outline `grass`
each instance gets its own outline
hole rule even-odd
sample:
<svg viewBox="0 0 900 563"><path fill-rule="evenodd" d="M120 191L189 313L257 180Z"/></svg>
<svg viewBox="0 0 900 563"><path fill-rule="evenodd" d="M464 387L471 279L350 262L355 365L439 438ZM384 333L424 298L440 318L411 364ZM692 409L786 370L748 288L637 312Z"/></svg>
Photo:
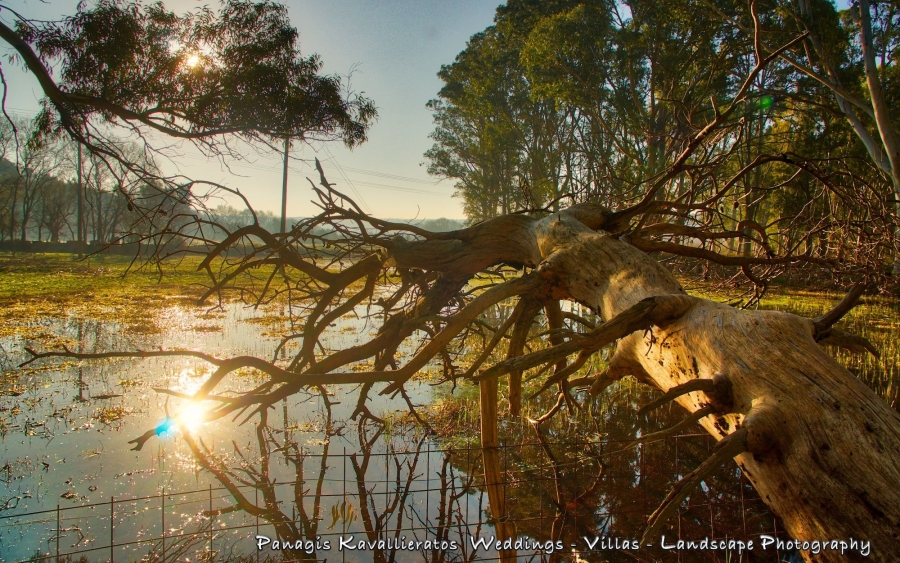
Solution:
<svg viewBox="0 0 900 563"><path fill-rule="evenodd" d="M896 298L868 295L835 326L850 333L867 338L881 354L878 358L868 354L858 354L830 346L825 350L896 409L900 404L900 324L900 301ZM784 311L808 318L819 317L834 307L843 297L845 293L830 291L818 291L786 287L771 287L760 303L759 309ZM692 295L720 302L739 302L735 295L731 295L719 286L683 278L682 283Z"/></svg>
<svg viewBox="0 0 900 563"><path fill-rule="evenodd" d="M130 258L122 256L100 256L79 260L70 254L48 254L0 253L0 337L16 336L43 341L44 330L37 321L50 318L74 318L120 322L136 332L155 332L157 328L147 311L156 310L165 304L176 305L195 304L205 280L205 273L195 271L200 259L187 259L177 265L173 263L166 265L161 279L158 271L135 269L128 272Z"/></svg>
<svg viewBox="0 0 900 563"><path fill-rule="evenodd" d="M880 353L878 358L868 354L856 354L829 346L828 351L846 367L895 408L900 404L900 317L900 304L897 300L880 296L867 296L835 326L841 329L870 340ZM763 299L762 308L785 311L809 318L815 318L825 313L840 301L844 294L798 290L782 291Z"/></svg>
<svg viewBox="0 0 900 563"><path fill-rule="evenodd" d="M196 271L200 258L188 258L176 266L175 262L165 265L162 278L159 271L151 268L133 269L125 276L132 258L124 256L109 256L87 257L81 260L70 254L46 254L0 253L0 304L26 299L64 299L76 294L83 298L88 295L102 296L109 293L132 292L144 290L158 291L198 287L209 281L205 273Z"/></svg>

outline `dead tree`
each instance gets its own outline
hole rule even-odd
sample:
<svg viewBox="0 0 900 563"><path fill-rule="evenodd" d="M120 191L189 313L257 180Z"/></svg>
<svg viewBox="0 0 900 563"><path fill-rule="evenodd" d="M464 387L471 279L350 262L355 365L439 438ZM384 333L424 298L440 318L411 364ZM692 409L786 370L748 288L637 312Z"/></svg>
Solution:
<svg viewBox="0 0 900 563"><path fill-rule="evenodd" d="M650 519L646 537L653 538L666 519L714 467L734 458L793 538L814 540L864 537L872 541L872 553L883 559L900 549L897 524L900 520L900 416L824 351L824 343L857 349L871 347L866 341L832 328L862 294L858 287L831 313L815 320L779 312L744 310L687 295L669 271L633 245L609 233L626 214L609 211L596 204L580 204L544 217L506 216L452 233L416 232L420 240L384 236L393 230L417 230L367 217L352 206L346 209L336 205L327 210L336 229L345 229L351 219L360 231L336 244L355 243L354 252L369 251L364 258L338 272L298 253L285 236L270 235L257 227L245 228L218 245L223 250L240 237L254 236L259 242L257 259L241 259L234 271L258 270L268 272L261 282L268 291L292 291L315 296L304 313L300 352L285 366L251 356L221 359L200 355L218 367L192 399L217 399L221 403L209 418L265 411L281 399L309 386L350 382L364 384L356 414L370 417L364 401L376 384L385 384L380 393L405 393L404 384L434 358L443 358L447 378L468 376L480 383L486 482L493 513L502 515L504 502L498 465L489 461L497 447L498 379L528 370L548 371L541 389L556 387L562 398L570 394L570 378L601 347L617 343L608 368L589 382L594 393L627 374L664 392L663 401L676 401L689 412L686 422L698 422L720 442L710 458L680 482ZM485 368L490 351L518 322L514 315L485 340L484 353L463 372L451 355L452 344L467 333L486 310L511 297L522 303L574 300L596 311L603 322L587 333L570 332L545 348L499 360ZM363 302L381 309L385 319L376 336L366 343L322 355L315 346L333 321ZM255 390L240 396L224 396L214 393L228 374L241 367L254 367L270 377ZM492 283L475 290L468 285L475 275L501 264L515 264L525 272L500 279L509 269L493 270ZM395 352L416 330L426 333L417 352L401 366ZM394 293L375 298L376 281L389 270L398 272L399 283L387 283ZM215 289L223 290L238 277L232 272L220 278L212 269L216 251L203 263L216 278ZM374 359L374 368L367 372L349 371L353 363ZM67 351L35 354L35 358L52 356L91 357ZM116 354L145 356L185 352L153 351ZM333 188L319 193L328 201L340 195ZM351 248L335 251L332 260L348 256ZM538 308L525 305L515 310L535 315ZM312 236L295 228L294 239ZM840 557L827 551L820 560ZM152 432L136 441L139 448ZM285 275L277 286L272 279Z"/></svg>

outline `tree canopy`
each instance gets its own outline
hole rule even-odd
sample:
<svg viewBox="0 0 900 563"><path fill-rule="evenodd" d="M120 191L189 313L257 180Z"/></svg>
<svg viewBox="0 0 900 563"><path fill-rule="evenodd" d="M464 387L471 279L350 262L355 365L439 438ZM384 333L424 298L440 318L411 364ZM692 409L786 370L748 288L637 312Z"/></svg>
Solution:
<svg viewBox="0 0 900 563"><path fill-rule="evenodd" d="M350 93L339 77L322 75L319 57L301 55L297 30L289 24L286 7L274 3L228 0L216 12L205 6L179 16L165 8L163 4L121 0L101 0L93 5L81 3L76 14L54 21L33 21L20 16L9 6L0 4L0 10L17 18L13 27L0 22L0 35L17 53L7 64L20 65L36 76L46 96L41 122L44 134L66 130L74 136L88 136L92 128L110 124L158 131L166 135L198 141L211 150L223 149L222 136L236 133L252 141L285 138L341 140L350 147L362 143L377 112L370 99Z"/></svg>
<svg viewBox="0 0 900 563"><path fill-rule="evenodd" d="M164 174L153 158L157 153L169 157L167 148L172 138L188 140L206 154L227 160L247 158L234 140L239 139L268 150L288 139L304 141L341 141L350 148L364 142L377 113L372 100L350 91L348 83L337 76L322 74L319 56L301 54L297 30L290 23L285 6L267 1L227 0L216 10L203 6L178 16L160 2L148 3L135 0L100 0L94 3L79 3L75 14L50 21L28 19L0 1L0 13L15 23L0 22L0 38L12 48L12 54L0 67L4 90L9 67L20 67L36 77L44 94L42 109L26 139L7 114L15 141L37 147L54 143L59 136L68 136L88 149L92 162L119 180L115 190L132 224L101 228L103 219L96 219L95 236L106 242L127 237L130 232L160 248L182 236L194 237L206 222L207 195L214 192L240 198L255 220L256 216L244 196L232 188L204 180ZM22 209L7 222L20 224L23 241L30 214L16 191L4 198ZM124 174L138 178L141 190L124 189Z"/></svg>
<svg viewBox="0 0 900 563"><path fill-rule="evenodd" d="M564 203L592 201L617 209L642 200L653 213L630 236L641 247L743 268L759 288L791 263L842 276L855 272L885 280L889 265L897 262L897 193L889 155L895 153L895 65L893 56L898 27L896 11L889 3L866 4L841 12L826 0L800 3L686 0L675 2L534 2L515 0L498 9L494 25L474 36L455 61L439 71L444 87L430 104L435 116L434 147L425 154L431 174L455 180L470 222L528 209L557 209ZM687 150L698 133L715 120L702 150Z"/></svg>

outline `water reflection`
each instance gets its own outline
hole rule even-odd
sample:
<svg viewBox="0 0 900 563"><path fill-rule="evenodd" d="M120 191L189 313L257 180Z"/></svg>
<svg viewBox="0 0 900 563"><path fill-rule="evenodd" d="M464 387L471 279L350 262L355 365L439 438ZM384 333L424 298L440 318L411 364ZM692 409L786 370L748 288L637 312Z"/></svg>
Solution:
<svg viewBox="0 0 900 563"><path fill-rule="evenodd" d="M185 413L185 404L159 397L152 387L176 388L189 393L203 382L207 367L191 359L121 360L18 371L6 367L0 410L3 467L0 473L0 559L22 561L37 550L54 556L57 539L63 553L89 549L88 560L225 560L257 555L255 535L270 538L259 555L275 559L347 561L458 561L497 560L496 550L475 549L473 541L498 536L498 524L516 538L554 546L550 549L517 549L518 560L565 561L726 561L724 552L704 554L703 559L651 549L587 551L584 536L629 540L639 538L648 517L676 481L706 459L713 442L703 434L626 448L636 437L675 424L684 414L678 409L661 409L642 422L634 414L647 400L644 389L630 383L617 384L595 401L576 396L585 409L535 427L526 420L551 410L556 397L542 397L524 406L524 416L501 421L496 456L483 456L478 433L476 388L463 385L445 399L459 416L451 421L435 421L433 390L427 384L409 385L408 395L367 405L371 416L351 421L357 395L354 389L315 389L283 401L256 425L217 421L155 441L142 452L131 452L128 441L169 414ZM193 330L182 311L165 315L179 330L134 334L115 323L70 319L46 326L46 331L86 352L115 349L194 348L223 356L241 353L266 357L276 339L260 337L251 312L235 305L220 317L224 333ZM666 532L668 538L751 537L778 532L775 521L734 466L725 466L698 489ZM411 404L432 406L418 409L434 428L449 429L437 437L390 414ZM501 511L489 506L484 480L486 458L500 479L505 501ZM27 340L3 339L5 367L21 361ZM234 389L252 388L257 382L250 372L231 382ZM272 550L274 542L313 541L298 550ZM37 510L49 511L37 517L16 517ZM55 521L57 503L61 506L60 523Z"/></svg>
<svg viewBox="0 0 900 563"><path fill-rule="evenodd" d="M678 479L698 466L707 457L715 442L707 434L695 433L633 447L633 439L649 431L673 425L684 415L677 408L663 410L644 422L635 416L638 405L648 401L644 388L626 382L612 387L606 396L586 403L586 411L568 419L561 417L537 426L526 421L502 427L499 470L505 477L506 519L514 529L514 536L565 546L563 551L537 553L541 561L713 561L738 561L739 557L721 552L697 554L667 552L657 545L636 550L619 548L641 537L647 519ZM760 534L779 535L778 524L736 466L725 465L700 486L664 532L670 542L674 539L731 538L757 539ZM481 476L484 469L458 453L450 456L455 466ZM601 537L606 549L590 551L585 538ZM784 553L756 554L754 561L780 561ZM546 412L553 405L548 397L537 406ZM535 551L518 551L519 560Z"/></svg>
<svg viewBox="0 0 900 563"><path fill-rule="evenodd" d="M253 446L234 446L230 452L212 450L198 435L185 438L201 466L212 473L231 496L232 505L203 515L209 517L239 511L263 521L270 530L257 533L250 542L243 541L243 548L262 548L263 557L296 561L334 560L385 563L395 561L474 561L479 555L467 545L468 535L480 535L484 498L475 486L473 474L454 468L449 455L439 449L428 435L407 426L390 435L386 427L363 418L356 426L335 420L331 403L326 396L317 439L295 440L296 429L288 431L270 424L267 415L256 426ZM159 547L149 555L151 559L163 559Z"/></svg>
<svg viewBox="0 0 900 563"><path fill-rule="evenodd" d="M681 413L664 411L645 423L634 418L633 402L644 399L642 389L613 387L611 397L592 402L590 414L555 425L506 425L496 457L484 456L475 435L461 437L435 438L406 425L385 427L366 420L354 425L335 419L330 406L321 411L317 434L289 431L267 420L255 426L255 441L251 444L215 451L198 438L189 439L193 454L230 494L230 506L215 510L216 518L236 510L264 522L262 554L297 561L463 561L498 560L498 551L484 541L499 537L497 525L501 521L525 547L516 551L514 560L547 561L737 561L737 557L721 552L698 554L670 553L658 547L631 549L629 543L639 538L648 517L676 481L706 459L714 443L706 434L692 434L636 447L627 447L645 426L670 425ZM665 532L668 539L756 538L761 534L778 535L777 523L736 468L726 467L705 481ZM484 484L485 461L495 459L507 502L504 515L490 509ZM253 553L252 539L234 537L234 550ZM753 561L778 561L786 554L770 553ZM274 544L304 547L286 552L271 550ZM214 541L223 542L228 530ZM589 550L587 539L598 549Z"/></svg>

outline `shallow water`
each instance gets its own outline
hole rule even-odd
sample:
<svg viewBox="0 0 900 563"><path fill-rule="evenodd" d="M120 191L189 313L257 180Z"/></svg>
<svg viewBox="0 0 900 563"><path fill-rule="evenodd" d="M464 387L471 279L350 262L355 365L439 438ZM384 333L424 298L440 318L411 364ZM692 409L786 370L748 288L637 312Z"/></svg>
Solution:
<svg viewBox="0 0 900 563"><path fill-rule="evenodd" d="M202 350L219 357L241 354L269 357L279 340L265 334L265 323L252 322L263 314L233 303L220 312L198 319L198 310L171 306L154 315L154 323L165 328L160 334L141 334L115 323L70 319L42 320L43 342L33 342L18 336L0 339L4 357L5 396L0 397L0 458L4 462L0 476L0 517L37 511L106 502L113 498L145 497L168 491L185 491L222 485L207 472L200 471L179 430L151 440L139 453L127 442L157 425L169 414L180 411L179 400L154 392L153 387L163 387L192 394L210 373L210 365L194 358L115 359L79 362L44 360L18 370L14 367L29 357L24 347L42 348L55 338L80 352L174 348ZM269 422L276 428L292 428L307 453L321 451L323 416L319 396L300 394L291 397L284 406L286 411L274 413ZM214 451L255 440L255 427L221 419L204 425L197 433ZM0 529L0 554L5 561L19 560L45 547L33 528L26 535L7 518ZM350 346L370 329L366 323L351 317L342 319L335 336L325 345ZM81 526L81 547L108 540L108 520L100 526ZM335 389L334 418L347 417L354 402L351 390ZM376 396L370 404L374 413L388 413L404 406L401 402ZM247 390L257 381L251 373L231 378L223 388ZM410 385L411 396L415 402L427 402L432 390L426 385ZM272 478L291 479L282 466L275 465ZM132 531L119 527L126 538ZM282 413L288 412L287 425Z"/></svg>
<svg viewBox="0 0 900 563"><path fill-rule="evenodd" d="M194 431L195 446L213 453L206 462L195 456L180 430L153 439L138 453L127 443L181 408L178 401L152 391L155 386L193 393L211 370L200 360L188 358L123 359L74 363L49 360L20 370L13 367L28 357L23 347L64 343L82 352L165 348L197 349L220 357L242 354L271 357L283 325L276 311L258 311L233 304L216 313L179 306L163 307L149 322L162 330L136 330L114 323L67 318L40 321L43 335L38 343L15 337L2 338L5 395L0 398L0 458L5 461L0 480L0 560L17 562L35 554L82 553L91 561L226 559L239 554L284 555L267 547L257 553L254 535L277 539L276 527L290 538L322 538L312 557L332 561L496 561L496 551L474 549L471 541L493 535L491 513L483 487L477 425L458 422L478 417L473 388L463 386L448 400L446 389L415 382L406 387L417 406L447 400L464 411L451 430L436 438L395 418L385 427L348 420L356 401L355 388L333 388L328 410L318 394L297 394L269 412L266 428L219 419ZM648 516L676 480L701 463L713 442L701 433L623 450L623 445L644 431L670 426L683 415L678 409L664 409L644 424L634 414L648 391L623 384L592 403L590 413L551 425L539 436L525 421L502 421L501 459L509 514L520 538L538 542L546 549L519 550L534 560L633 561L636 553L616 547L588 554L583 537L638 538ZM674 537L747 537L778 532L777 524L733 465L705 482L667 532ZM354 344L373 330L360 313L341 319L325 347L336 348ZM361 540L456 542L453 550L357 546ZM402 399L371 394L370 408L377 417L407 408ZM247 390L257 382L251 373L234 377L219 388ZM547 411L553 402L540 398L533 409ZM662 560L680 560L683 554L661 553ZM721 551L703 560L725 561ZM349 547L339 550L342 537ZM301 549L290 556L305 557Z"/></svg>

